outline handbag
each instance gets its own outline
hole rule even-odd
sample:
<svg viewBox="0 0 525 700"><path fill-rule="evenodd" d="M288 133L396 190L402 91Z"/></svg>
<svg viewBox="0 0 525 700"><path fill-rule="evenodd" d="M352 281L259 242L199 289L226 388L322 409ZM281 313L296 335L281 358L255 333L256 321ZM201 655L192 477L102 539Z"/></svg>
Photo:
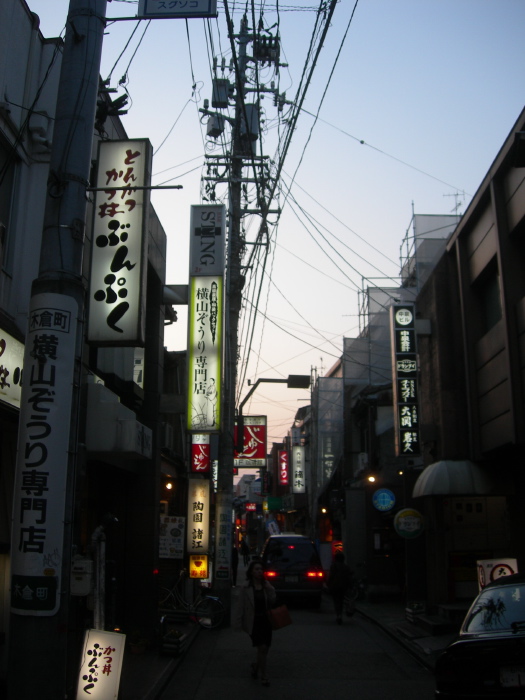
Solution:
<svg viewBox="0 0 525 700"><path fill-rule="evenodd" d="M268 616L272 629L275 630L280 629L287 626L291 624L292 622L287 606L283 604L277 607L268 609Z"/></svg>

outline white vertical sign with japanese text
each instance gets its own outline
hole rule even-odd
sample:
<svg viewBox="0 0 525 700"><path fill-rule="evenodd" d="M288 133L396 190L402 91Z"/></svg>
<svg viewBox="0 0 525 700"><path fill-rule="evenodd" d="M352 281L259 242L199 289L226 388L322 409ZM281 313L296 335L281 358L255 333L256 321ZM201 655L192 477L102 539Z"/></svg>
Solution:
<svg viewBox="0 0 525 700"><path fill-rule="evenodd" d="M73 387L74 382L78 305L72 297L51 293L32 296L24 361L24 386L20 410L17 465L13 495L13 527L11 559L11 610L20 615L51 616L59 610L64 530L64 523Z"/></svg>
<svg viewBox="0 0 525 700"><path fill-rule="evenodd" d="M190 478L188 481L188 507L187 530L187 550L188 554L207 553L209 549L210 507L210 495L209 480L205 479Z"/></svg>
<svg viewBox="0 0 525 700"><path fill-rule="evenodd" d="M129 346L143 346L145 341L145 292L147 261L147 238L149 211L149 190L137 188L150 186L152 151L150 141L142 139L122 141L101 141L99 145L98 161L97 188L108 188L95 193L95 197L88 322L88 341L93 343Z"/></svg>
<svg viewBox="0 0 525 700"><path fill-rule="evenodd" d="M216 516L218 523L217 534L215 564L215 578L225 580L230 578L230 568L232 544L232 504L231 495L222 492L217 496L216 511Z"/></svg>
<svg viewBox="0 0 525 700"><path fill-rule="evenodd" d="M304 446L295 445L291 448L292 462L292 492L297 494L306 492L305 465L305 450Z"/></svg>
<svg viewBox="0 0 525 700"><path fill-rule="evenodd" d="M188 392L187 427L189 431L206 432L219 432L221 425L222 346L223 325L222 321L223 303L223 278L216 276L190 277L189 311L188 374Z"/></svg>
<svg viewBox="0 0 525 700"><path fill-rule="evenodd" d="M78 682L76 700L87 698L98 700L116 700L118 696L126 636L124 634L91 629L86 631L85 636Z"/></svg>

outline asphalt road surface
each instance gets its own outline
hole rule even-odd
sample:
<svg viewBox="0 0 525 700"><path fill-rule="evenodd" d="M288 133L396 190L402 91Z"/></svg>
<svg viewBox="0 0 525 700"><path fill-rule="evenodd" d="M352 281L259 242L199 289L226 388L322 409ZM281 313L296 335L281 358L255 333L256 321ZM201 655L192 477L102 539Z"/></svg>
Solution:
<svg viewBox="0 0 525 700"><path fill-rule="evenodd" d="M357 615L336 626L330 598L325 598L320 610L290 605L293 625L275 632L268 660L269 688L250 678L249 667L255 657L249 637L244 633L229 628L218 630L202 630L161 695L159 700L196 700L244 698L255 700L272 696L279 700L321 700L327 698L370 700L434 700L434 677L397 642L385 633L377 625Z"/></svg>

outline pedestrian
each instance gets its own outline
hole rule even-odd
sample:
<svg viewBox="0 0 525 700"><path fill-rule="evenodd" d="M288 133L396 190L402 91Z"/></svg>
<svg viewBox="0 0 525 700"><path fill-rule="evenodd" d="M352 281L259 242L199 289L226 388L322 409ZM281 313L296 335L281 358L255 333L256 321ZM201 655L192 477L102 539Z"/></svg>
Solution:
<svg viewBox="0 0 525 700"><path fill-rule="evenodd" d="M237 547L236 547L235 542L232 547L232 587L236 587L239 556Z"/></svg>
<svg viewBox="0 0 525 700"><path fill-rule="evenodd" d="M327 587L333 598L337 624L342 624L342 617L345 595L349 593L353 583L353 573L350 568L345 562L345 557L342 551L338 551L335 555L328 574Z"/></svg>
<svg viewBox="0 0 525 700"><path fill-rule="evenodd" d="M269 686L269 680L267 674L267 657L272 640L272 629L268 615L268 611L274 604L276 597L276 592L274 588L264 577L262 561L254 558L246 571L247 582L241 589L234 620L234 627L248 633L252 641L252 645L257 651L256 661L251 664L251 677L257 679L260 673L262 685Z"/></svg>
<svg viewBox="0 0 525 700"><path fill-rule="evenodd" d="M249 562L250 554L249 548L245 540L246 539L242 539L240 544L241 548L241 553L243 557L244 566L248 566Z"/></svg>

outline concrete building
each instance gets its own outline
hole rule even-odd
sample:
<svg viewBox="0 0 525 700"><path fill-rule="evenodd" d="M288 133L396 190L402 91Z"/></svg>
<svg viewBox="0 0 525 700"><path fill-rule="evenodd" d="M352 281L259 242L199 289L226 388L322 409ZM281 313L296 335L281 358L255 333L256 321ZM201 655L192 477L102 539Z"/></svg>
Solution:
<svg viewBox="0 0 525 700"><path fill-rule="evenodd" d="M159 513L162 449L170 446L159 413L164 357L164 322L173 316L164 299L165 279L166 235L152 207L146 224L147 248L145 343L143 347L106 347L85 343L83 358L79 456L76 473L72 560L82 566L93 560L103 532L107 563L105 597L101 602L107 625L153 637L157 619L155 571L159 555ZM64 41L44 38L39 30L39 21L23 0L18 0L0 5L0 450L0 670L3 677L6 671L6 639L9 627L11 536L13 497L24 344L28 327L28 313L32 281L38 276L40 250L48 182L55 110ZM97 571L89 584L90 593L69 590L71 633L71 669L77 669L82 632L93 623L93 597L97 595ZM97 142L127 139L118 115L103 118L104 106L109 106L107 95L100 93L97 128L93 136L93 175L97 174ZM89 290L92 228L94 211L92 200L88 205L82 276L85 289Z"/></svg>

